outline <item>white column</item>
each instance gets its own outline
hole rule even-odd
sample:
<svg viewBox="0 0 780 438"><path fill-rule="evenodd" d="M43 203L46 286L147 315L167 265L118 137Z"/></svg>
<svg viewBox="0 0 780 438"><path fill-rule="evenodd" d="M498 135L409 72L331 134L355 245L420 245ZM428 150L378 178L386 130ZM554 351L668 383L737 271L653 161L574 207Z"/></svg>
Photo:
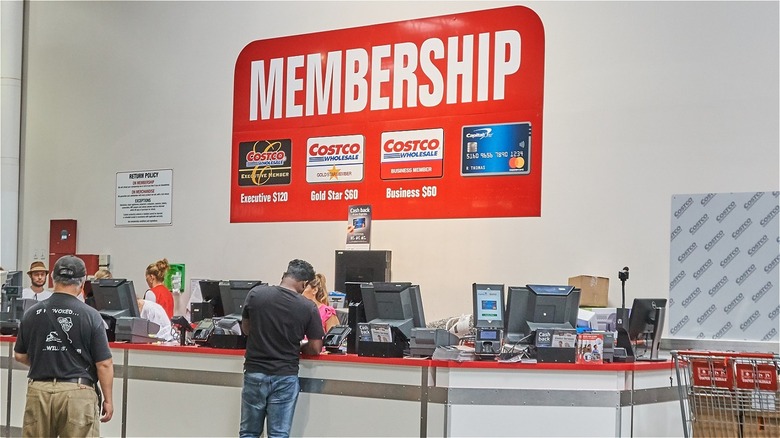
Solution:
<svg viewBox="0 0 780 438"><path fill-rule="evenodd" d="M0 171L0 265L7 270L17 270L19 197L21 111L23 38L24 18L24 2L20 0L0 0Z"/></svg>

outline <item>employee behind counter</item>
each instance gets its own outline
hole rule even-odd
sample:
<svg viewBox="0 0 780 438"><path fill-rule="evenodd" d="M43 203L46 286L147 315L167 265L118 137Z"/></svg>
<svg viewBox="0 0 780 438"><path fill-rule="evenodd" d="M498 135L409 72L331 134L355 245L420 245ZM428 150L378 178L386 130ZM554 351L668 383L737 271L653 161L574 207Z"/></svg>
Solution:
<svg viewBox="0 0 780 438"><path fill-rule="evenodd" d="M140 317L148 320L153 323L158 325L160 328L156 335L157 339L165 342L174 340L172 332L172 326L171 322L162 306L161 306L155 302L139 298L137 301Z"/></svg>

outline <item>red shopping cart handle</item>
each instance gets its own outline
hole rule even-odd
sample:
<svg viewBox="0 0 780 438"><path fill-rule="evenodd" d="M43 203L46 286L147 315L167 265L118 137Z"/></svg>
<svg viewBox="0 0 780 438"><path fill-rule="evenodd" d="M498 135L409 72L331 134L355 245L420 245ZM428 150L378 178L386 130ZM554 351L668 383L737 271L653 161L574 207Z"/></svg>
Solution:
<svg viewBox="0 0 780 438"><path fill-rule="evenodd" d="M746 358L775 359L777 356L771 353L747 352L721 351L706 351L685 350L681 351L673 351L671 355L675 355L691 357L702 357L735 358Z"/></svg>

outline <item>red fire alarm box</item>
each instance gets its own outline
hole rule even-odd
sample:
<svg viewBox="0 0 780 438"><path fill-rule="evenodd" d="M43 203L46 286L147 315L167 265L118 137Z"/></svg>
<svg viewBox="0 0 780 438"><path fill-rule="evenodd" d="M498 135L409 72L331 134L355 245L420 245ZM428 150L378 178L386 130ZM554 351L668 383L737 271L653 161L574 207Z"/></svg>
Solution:
<svg viewBox="0 0 780 438"><path fill-rule="evenodd" d="M76 254L77 221L72 219L59 219L50 221L50 229L49 254Z"/></svg>

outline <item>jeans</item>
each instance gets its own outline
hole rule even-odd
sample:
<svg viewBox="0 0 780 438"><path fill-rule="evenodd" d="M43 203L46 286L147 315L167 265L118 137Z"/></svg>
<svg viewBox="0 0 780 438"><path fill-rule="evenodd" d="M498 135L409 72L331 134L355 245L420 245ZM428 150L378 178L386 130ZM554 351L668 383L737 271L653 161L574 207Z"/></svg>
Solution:
<svg viewBox="0 0 780 438"><path fill-rule="evenodd" d="M267 421L267 438L289 437L295 408L300 388L299 380L297 375L281 376L269 375L257 372L244 372L241 406L240 437L259 437L263 431L263 424Z"/></svg>

